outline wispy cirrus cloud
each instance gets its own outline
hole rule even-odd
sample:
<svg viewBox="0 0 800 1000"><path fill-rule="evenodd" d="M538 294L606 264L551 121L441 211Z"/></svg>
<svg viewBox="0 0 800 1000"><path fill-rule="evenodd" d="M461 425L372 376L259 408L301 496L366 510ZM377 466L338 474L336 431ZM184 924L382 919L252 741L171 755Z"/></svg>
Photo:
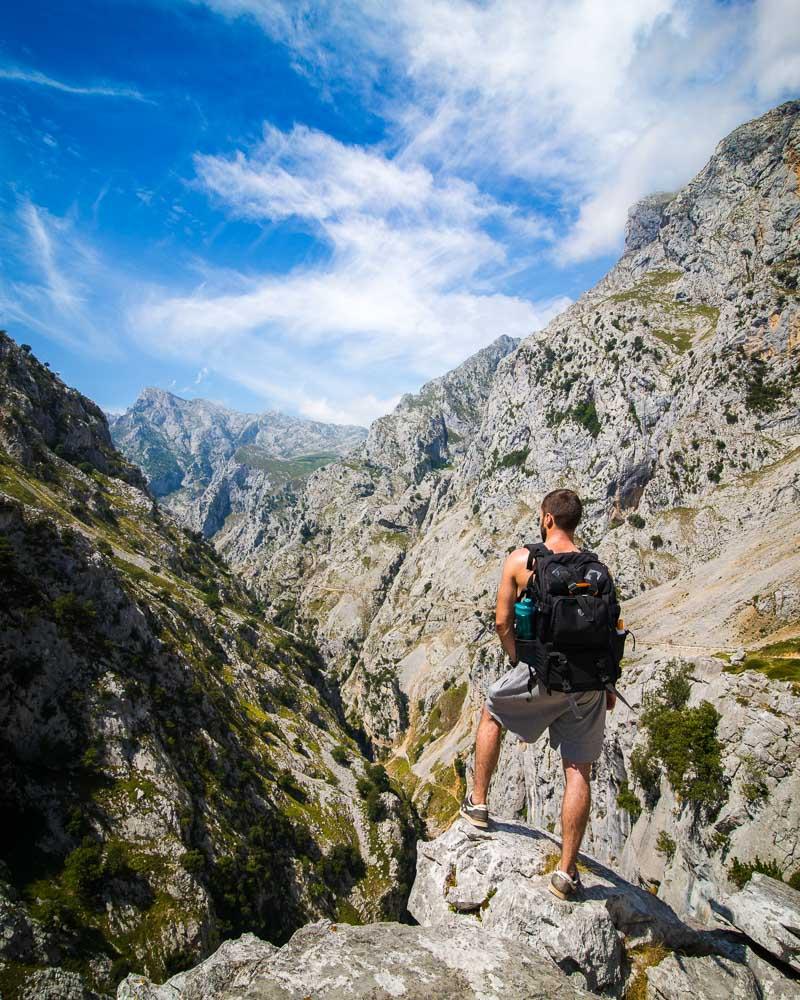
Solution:
<svg viewBox="0 0 800 1000"><path fill-rule="evenodd" d="M19 262L20 274L13 280L0 277L0 315L4 324L20 323L85 355L102 360L117 360L123 356L121 345L111 333L114 329L113 312L119 301L115 292L122 297L124 284L122 277L116 274L82 235L74 217L57 217L24 197L18 204L15 216L0 229L0 247L5 257Z"/></svg>
<svg viewBox="0 0 800 1000"><path fill-rule="evenodd" d="M286 372L303 370L287 394L302 413L319 418L361 423L382 413L400 394L365 390L365 385L391 386L399 369L421 381L451 367L501 333L522 336L539 327L570 301L566 298L538 303L494 290L495 280L508 265L506 235L524 230L529 240L543 239L550 233L544 221L522 215L455 177L439 182L424 165L399 163L379 149L345 145L320 132L299 125L286 133L267 125L262 141L249 151L227 156L196 156L197 182L231 215L268 223L290 219L311 228L328 251L324 262L261 278L207 273L201 286L190 294L154 296L135 310L131 324L173 350L212 357L214 367L273 397L287 397L286 383L277 386L272 372L282 363ZM311 377L301 359L321 358Z"/></svg>
<svg viewBox="0 0 800 1000"><path fill-rule="evenodd" d="M129 99L149 103L156 103L151 98L145 95L135 88L115 86L105 84L83 85L71 84L49 76L37 70L14 66L0 66L0 79L4 79L48 88L74 95L83 96L94 96Z"/></svg>

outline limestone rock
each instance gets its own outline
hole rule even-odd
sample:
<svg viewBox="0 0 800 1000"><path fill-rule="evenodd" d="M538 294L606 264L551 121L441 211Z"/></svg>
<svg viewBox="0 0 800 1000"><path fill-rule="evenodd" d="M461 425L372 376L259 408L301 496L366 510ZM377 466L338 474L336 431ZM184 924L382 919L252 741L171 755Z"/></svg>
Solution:
<svg viewBox="0 0 800 1000"><path fill-rule="evenodd" d="M282 1000L300 1000L313 996L315 1000L387 1000L398 997L415 1000L568 1000L590 996L574 984L554 963L521 943L493 936L474 925L415 927L394 923L353 926L322 921L301 928L285 946L269 956L230 966L226 957L216 963L217 979L212 983L170 981L162 988L132 983L132 976L119 987L118 1000Z"/></svg>
<svg viewBox="0 0 800 1000"><path fill-rule="evenodd" d="M130 974L118 987L116 1000L173 1000L179 996L182 1000L202 1000L220 995L224 990L249 984L259 968L268 962L279 949L249 933L234 940L227 940L207 959L194 968L176 975L160 986L152 984L145 976Z"/></svg>
<svg viewBox="0 0 800 1000"><path fill-rule="evenodd" d="M625 251L629 252L642 249L654 241L663 222L665 209L674 195L666 193L660 193L648 196L636 203L629 211L625 231Z"/></svg>
<svg viewBox="0 0 800 1000"><path fill-rule="evenodd" d="M88 988L80 974L57 967L35 970L26 980L19 994L20 1000L111 1000L104 994L99 994Z"/></svg>
<svg viewBox="0 0 800 1000"><path fill-rule="evenodd" d="M454 911L461 914L464 922L473 923L496 935L526 942L531 949L543 951L565 970L579 972L587 988L596 991L615 990L624 981L623 948L657 942L671 948L697 943L697 934L679 920L668 906L642 889L635 887L592 859L583 857L585 897L581 902L562 902L549 893L547 872L552 869L560 851L556 839L545 833L514 822L495 822L489 831L480 831L461 819L436 840L418 845L417 875L409 901L409 911L422 925L429 926L448 921Z"/></svg>
<svg viewBox="0 0 800 1000"><path fill-rule="evenodd" d="M755 977L749 968L718 955L695 957L670 955L657 965L647 970L647 1000L684 1000L688 997L696 997L705 1000L762 1000L763 995Z"/></svg>
<svg viewBox="0 0 800 1000"><path fill-rule="evenodd" d="M729 898L723 912L738 929L796 970L800 972L800 892L781 882L760 873L755 873L741 890Z"/></svg>

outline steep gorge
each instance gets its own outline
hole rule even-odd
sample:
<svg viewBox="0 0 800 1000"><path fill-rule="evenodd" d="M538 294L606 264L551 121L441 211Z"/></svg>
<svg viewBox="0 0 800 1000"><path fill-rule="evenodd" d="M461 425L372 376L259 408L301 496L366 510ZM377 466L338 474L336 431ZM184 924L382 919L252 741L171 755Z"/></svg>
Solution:
<svg viewBox="0 0 800 1000"><path fill-rule="evenodd" d="M67 995L107 994L131 968L160 978L206 955L221 939L247 929L279 943L310 918L328 916L359 920L403 914L413 864L415 824L407 801L391 789L382 767L371 765L342 719L314 648L303 637L268 623L261 606L207 543L156 505L140 471L116 452L99 409L2 332L0 339L0 793L0 993L14 999L25 985L37 995Z"/></svg>
<svg viewBox="0 0 800 1000"><path fill-rule="evenodd" d="M798 860L798 818L780 804L794 795L794 778L786 773L795 752L791 685L754 672L732 673L728 660L739 648L786 641L786 678L795 677L800 619L800 566L798 562L800 323L797 276L800 271L800 103L794 101L731 133L693 182L674 195L648 199L630 213L625 254L611 272L568 310L497 360L467 440L445 467L420 467L417 426L420 411L431 413L428 426L454 427L454 408L428 410L425 391L371 428L364 457L398 485L376 496L372 469L336 463L312 475L283 545L258 557L263 593L277 605L290 586L296 617L314 625L329 669L340 678L347 711L386 749L390 769L409 789L434 832L447 826L463 789L475 717L487 683L504 668L492 626L494 593L503 554L532 536L540 497L553 486L570 485L587 501L581 539L612 565L640 643L625 673L632 693L656 688L670 658L693 664L692 703L712 692L722 716L725 780L730 787L756 749L756 770L773 771L758 819L733 798L713 847L698 845L692 808L678 802L670 815L666 777L657 818L644 809L637 822L627 865L649 845L642 867L666 887L668 867L684 912L703 910L705 896L725 882L733 851L752 862L763 830L774 828L760 848L790 875ZM633 818L616 801L625 785L644 798L629 769L636 722L622 710L613 719L603 782L603 819L596 822L592 847L605 860L619 860ZM559 783L558 768L542 745L508 758L494 799L544 825L558 822L542 791ZM474 394L469 361L449 375L453 398ZM662 827L680 844L668 864L654 850Z"/></svg>

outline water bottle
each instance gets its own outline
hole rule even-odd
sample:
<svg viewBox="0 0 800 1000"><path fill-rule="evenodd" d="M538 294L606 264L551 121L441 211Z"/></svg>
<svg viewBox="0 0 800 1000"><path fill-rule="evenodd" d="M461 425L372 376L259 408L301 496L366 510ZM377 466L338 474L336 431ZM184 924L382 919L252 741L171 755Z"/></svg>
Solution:
<svg viewBox="0 0 800 1000"><path fill-rule="evenodd" d="M515 637L519 640L533 640L535 636L534 627L534 622L536 606L533 600L529 596L524 596L516 602L514 607L515 615Z"/></svg>

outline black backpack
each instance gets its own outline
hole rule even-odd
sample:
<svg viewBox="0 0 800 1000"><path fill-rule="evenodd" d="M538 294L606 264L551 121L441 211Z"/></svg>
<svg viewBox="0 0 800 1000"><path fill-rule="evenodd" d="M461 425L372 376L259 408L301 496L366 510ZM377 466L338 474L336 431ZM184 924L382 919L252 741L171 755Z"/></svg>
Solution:
<svg viewBox="0 0 800 1000"><path fill-rule="evenodd" d="M531 667L530 690L538 677L547 690L572 691L600 690L614 685L619 677L626 632L617 629L620 609L613 580L607 566L591 551L554 553L541 543L525 546L529 551L527 568L532 571L524 593L537 605L533 641L517 640L517 656Z"/></svg>

